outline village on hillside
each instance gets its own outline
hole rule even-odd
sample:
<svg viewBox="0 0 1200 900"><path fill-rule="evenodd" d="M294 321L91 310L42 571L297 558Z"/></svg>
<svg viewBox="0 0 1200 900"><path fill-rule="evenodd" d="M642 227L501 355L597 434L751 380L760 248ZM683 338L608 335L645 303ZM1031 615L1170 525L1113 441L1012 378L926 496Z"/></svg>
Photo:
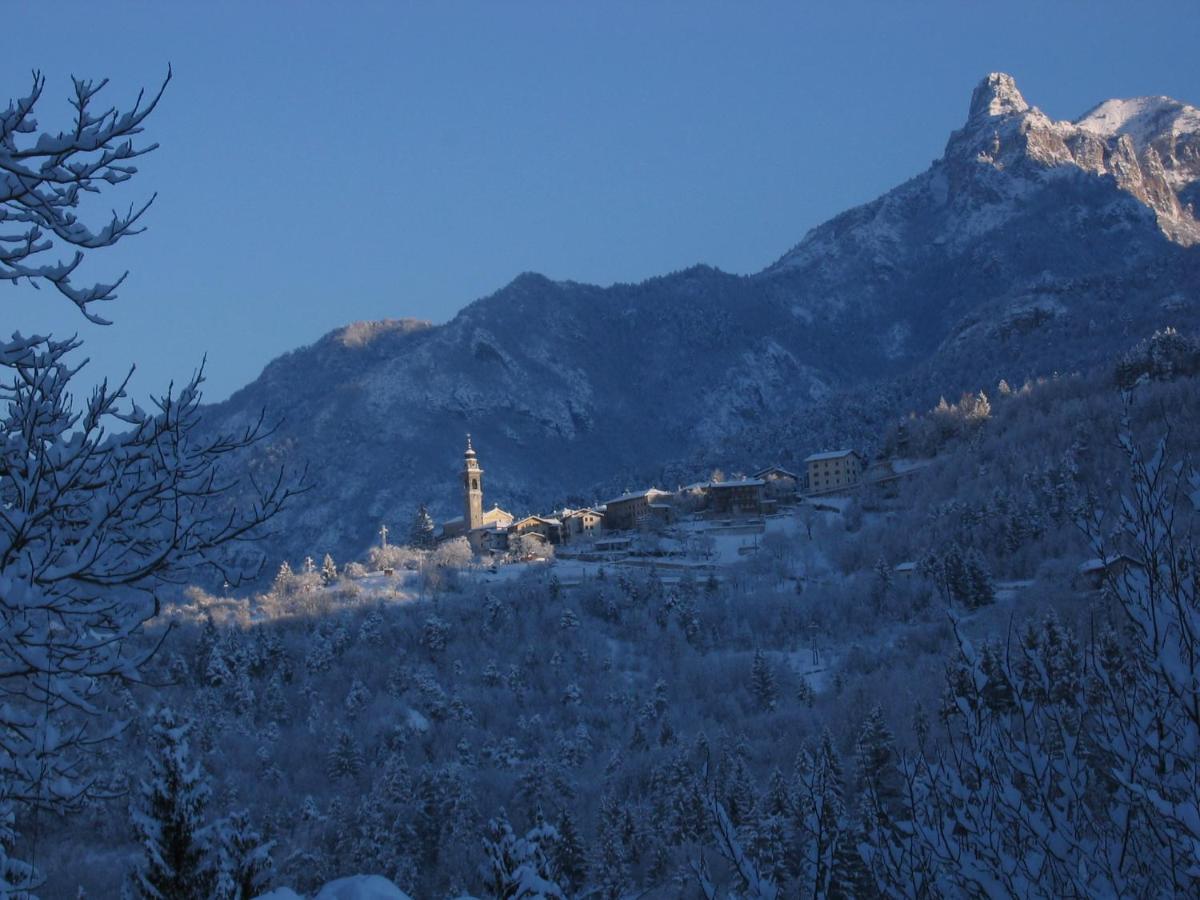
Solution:
<svg viewBox="0 0 1200 900"><path fill-rule="evenodd" d="M420 550L439 548L441 556L485 582L517 577L531 565L550 565L560 585L577 585L610 570L653 570L664 582L686 577L723 578L728 566L756 553L771 536L790 539L805 531L811 539L815 521L841 516L861 492L876 488L881 498L896 497L898 482L927 468L934 460L880 457L871 460L855 449L824 450L805 457L800 474L774 463L749 474L727 478L718 471L709 479L668 490L652 487L629 491L593 506L518 516L496 504L484 507L484 468L468 434L459 484L463 514L437 525L422 504L408 538L409 545ZM1108 574L1117 573L1131 560L1119 554L1109 558L1084 560L1077 568L1075 582L1080 589L1095 589ZM380 527L381 547L379 575L397 576L388 544L388 527ZM915 559L891 563L891 577L905 581L919 574ZM411 557L405 567L416 565Z"/></svg>
<svg viewBox="0 0 1200 900"><path fill-rule="evenodd" d="M837 511L844 496L872 485L884 486L921 469L928 461L882 459L870 462L854 448L819 452L806 457L802 474L773 464L751 474L727 479L717 471L711 479L667 490L651 487L624 493L592 507L559 509L547 514L529 514L519 517L497 505L484 506L484 468L468 434L459 484L464 514L436 526L424 507L419 511L410 541L420 547L460 542L494 575L506 564L539 562L554 559L559 566L573 561L582 576L592 564L642 565L667 570L689 568L709 571L753 550L759 536L783 522L790 527L807 515ZM388 529L380 529L385 544Z"/></svg>

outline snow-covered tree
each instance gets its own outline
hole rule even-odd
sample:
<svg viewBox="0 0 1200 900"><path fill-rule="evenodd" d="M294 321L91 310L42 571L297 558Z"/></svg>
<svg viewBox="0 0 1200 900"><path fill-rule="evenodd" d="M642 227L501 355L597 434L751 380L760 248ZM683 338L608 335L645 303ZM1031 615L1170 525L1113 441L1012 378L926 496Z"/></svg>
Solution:
<svg viewBox="0 0 1200 900"><path fill-rule="evenodd" d="M271 852L275 842L264 840L261 835L252 825L247 811L236 811L214 825L217 855L214 894L215 900L251 900L265 891L274 868Z"/></svg>
<svg viewBox="0 0 1200 900"><path fill-rule="evenodd" d="M73 78L74 126L59 133L40 133L34 113L47 83L41 72L34 72L30 93L12 102L0 118L0 219L12 225L0 238L0 279L12 283L49 284L66 297L94 322L108 324L93 309L97 303L114 299L124 276L111 283L76 285L71 278L89 251L115 244L124 237L141 232L140 220L154 199L113 217L97 230L79 220L78 211L85 195L128 180L138 171L132 161L156 149L158 144L137 146L133 139L143 132L143 124L156 107L172 75L169 69L165 81L150 99L140 92L134 106L125 113L113 107L99 112L94 106L97 94L107 85L107 78L99 82ZM54 249L56 241L74 249L70 261L43 262L36 258Z"/></svg>
<svg viewBox="0 0 1200 900"><path fill-rule="evenodd" d="M364 763L363 752L358 742L351 733L342 728L339 733L327 756L327 771L332 778L347 777L354 777L361 769Z"/></svg>
<svg viewBox="0 0 1200 900"><path fill-rule="evenodd" d="M415 548L425 550L432 549L436 542L436 527L433 519L424 503L421 503L416 512L410 529L409 544Z"/></svg>
<svg viewBox="0 0 1200 900"><path fill-rule="evenodd" d="M482 870L489 896L498 900L565 900L565 895L558 883L559 877L556 848L560 838L557 830L549 824L540 823L521 837L516 836L506 818L502 815L489 821L484 841L486 860Z"/></svg>
<svg viewBox="0 0 1200 900"><path fill-rule="evenodd" d="M126 400L127 378L114 386L104 381L77 407L70 386L81 365L71 359L80 341L16 334L0 344L0 631L0 784L4 795L34 805L67 808L83 800L95 784L87 752L120 727L100 714L99 692L114 679L137 680L146 653L130 650L129 639L157 610L162 584L191 578L199 564L216 564L226 580L236 583L244 573L230 570L222 558L222 547L250 538L294 493L293 482L281 476L255 485L238 483L223 463L265 436L260 422L237 434L202 434L200 427L201 369L184 385L153 399L150 411ZM97 303L113 299L120 280L83 287L72 280L84 256L137 232L148 203L112 218L96 230L77 216L82 197L133 177L131 161L155 148L133 143L162 92L128 112L95 110L95 98L106 82L74 80L75 125L60 133L39 133L34 114L46 82L35 73L32 90L0 114L0 218L11 226L0 237L0 281L52 285L94 322L105 323L94 311ZM58 244L75 249L68 261L38 262Z"/></svg>
<svg viewBox="0 0 1200 900"><path fill-rule="evenodd" d="M1127 435L1121 437L1133 474L1130 494L1124 498L1114 534L1134 560L1120 575L1110 573L1106 587L1124 614L1119 628L1101 630L1086 650L1053 615L1031 626L1005 646L978 645L959 633L959 661L951 668L944 714L950 746L918 756L904 768L911 827L930 870L945 887L967 895L987 893L1040 897L1194 895L1200 888L1195 860L1200 841L1200 767L1195 749L1200 743L1200 599L1196 566L1200 558L1187 526L1186 496L1200 509L1200 475L1167 465L1164 442L1147 459ZM1087 524L1092 535L1113 534L1097 516ZM1096 550L1104 559L1113 552L1097 536Z"/></svg>
<svg viewBox="0 0 1200 900"><path fill-rule="evenodd" d="M767 711L774 710L777 701L778 691L774 671L761 650L755 650L751 673L751 691L760 710Z"/></svg>
<svg viewBox="0 0 1200 900"><path fill-rule="evenodd" d="M331 554L327 553L324 556L321 571L321 576L322 580L326 585L331 584L336 580L338 572L336 565Z"/></svg>
<svg viewBox="0 0 1200 900"><path fill-rule="evenodd" d="M738 882L738 887L726 893L729 900L776 900L780 893L778 884L761 871L758 864L747 851L739 834L724 806L710 794L705 801L713 842ZM717 900L721 895L704 857L700 857L692 862L692 871L702 895L708 900Z"/></svg>
<svg viewBox="0 0 1200 900"><path fill-rule="evenodd" d="M153 714L146 777L142 780L131 816L136 837L143 854L133 882L139 895L150 900L207 900L214 888L214 874L206 859L208 849L205 825L205 810L211 793L208 778L201 766L192 759L188 741L191 724L165 706Z"/></svg>

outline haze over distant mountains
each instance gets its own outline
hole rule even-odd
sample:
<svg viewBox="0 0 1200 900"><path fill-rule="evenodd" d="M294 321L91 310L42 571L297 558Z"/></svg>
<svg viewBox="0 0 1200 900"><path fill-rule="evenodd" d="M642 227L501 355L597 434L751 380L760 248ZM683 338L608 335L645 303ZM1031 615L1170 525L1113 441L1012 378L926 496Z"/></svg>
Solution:
<svg viewBox="0 0 1200 900"><path fill-rule="evenodd" d="M395 531L405 528L420 501L444 518L458 513L457 479L465 431L471 431L486 473L485 498L520 514L565 501L590 502L631 486L667 486L715 468L791 462L845 440L862 446L891 418L964 390L1099 364L1165 325L1195 332L1200 304L1200 110L1165 96L1105 101L1074 122L1055 122L1027 103L1008 74L991 74L974 89L965 123L930 168L872 202L822 223L764 272L738 277L702 265L637 284L602 288L527 274L468 306L444 326L406 320L352 324L270 363L258 379L208 411L214 424L241 426L265 408L285 420L258 461L309 461L314 487L278 525L278 534L264 549L272 561L330 552L339 560L360 555L384 521Z"/></svg>

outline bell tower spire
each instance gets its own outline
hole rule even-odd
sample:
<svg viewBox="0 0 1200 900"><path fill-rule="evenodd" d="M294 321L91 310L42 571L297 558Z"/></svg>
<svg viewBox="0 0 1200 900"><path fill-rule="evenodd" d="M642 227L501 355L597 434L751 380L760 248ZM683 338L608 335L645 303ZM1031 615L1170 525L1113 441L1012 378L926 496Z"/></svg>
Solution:
<svg viewBox="0 0 1200 900"><path fill-rule="evenodd" d="M479 464L476 452L472 445L470 433L468 434L464 456L463 481L464 503L464 524L468 532L483 526L483 499L482 482L483 470Z"/></svg>

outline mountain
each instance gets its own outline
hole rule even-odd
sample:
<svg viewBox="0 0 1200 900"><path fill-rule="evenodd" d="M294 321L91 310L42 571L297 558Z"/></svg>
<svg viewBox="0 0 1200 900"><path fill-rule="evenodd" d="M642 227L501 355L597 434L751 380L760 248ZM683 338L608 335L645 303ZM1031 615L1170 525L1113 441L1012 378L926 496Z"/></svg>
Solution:
<svg viewBox="0 0 1200 900"><path fill-rule="evenodd" d="M331 552L339 559L361 554L383 522L402 530L422 500L443 517L458 514L457 474L466 431L472 433L486 473L485 500L522 513L565 501L592 501L627 487L674 482L714 467L790 462L843 439L865 444L888 419L968 388L1100 364L1165 324L1196 331L1200 310L1200 228L1193 209L1200 194L1200 109L1163 97L1107 101L1074 122L1056 122L1026 102L1009 75L991 74L973 92L966 121L930 168L874 201L821 224L765 271L738 277L703 265L643 282L603 288L526 274L439 326L408 320L353 324L270 363L257 380L207 412L215 426L244 426L264 407L284 421L255 463L308 460L314 487L281 522L265 552L273 559Z"/></svg>

